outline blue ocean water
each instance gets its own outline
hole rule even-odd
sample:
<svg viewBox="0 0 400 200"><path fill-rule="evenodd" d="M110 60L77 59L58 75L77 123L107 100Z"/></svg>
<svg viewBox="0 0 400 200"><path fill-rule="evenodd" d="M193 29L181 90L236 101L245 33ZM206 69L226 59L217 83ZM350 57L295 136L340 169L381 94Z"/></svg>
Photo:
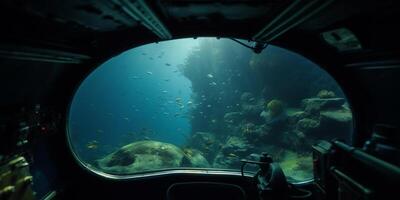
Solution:
<svg viewBox="0 0 400 200"><path fill-rule="evenodd" d="M69 123L69 139L72 149L81 161L107 173L136 173L138 169L158 170L172 167L166 161L173 158L155 151L172 151L161 148L154 149L147 147L145 151L122 153L121 147L134 142L145 140L154 145L158 142L170 143L179 147L184 156L180 162L179 167L207 167L223 169L239 169L241 164L239 159L253 159L254 155L266 151L277 158L287 175L294 180L305 180L311 178L311 144L320 139L348 138L352 129L351 112L342 91L334 79L317 65L304 57L288 50L271 45L258 54L229 39L201 38L199 39L181 39L149 44L132 49L114 57L101 65L86 78L76 92L70 108ZM270 123L273 116L268 105L273 101L278 102L281 114L280 123ZM336 102L335 106L323 108L314 103L323 101ZM143 155L137 152L148 152Z"/></svg>
<svg viewBox="0 0 400 200"><path fill-rule="evenodd" d="M191 82L179 71L178 66L183 64L189 52L198 45L198 41L193 39L186 39L145 45L125 52L109 60L97 68L82 84L77 91L71 105L69 127L70 139L73 146L83 159L91 157L100 157L124 145L139 139L147 139L163 141L177 145L181 145L190 132L190 125L187 113L190 106L191 90ZM95 141L98 156L87 150L87 144Z"/></svg>

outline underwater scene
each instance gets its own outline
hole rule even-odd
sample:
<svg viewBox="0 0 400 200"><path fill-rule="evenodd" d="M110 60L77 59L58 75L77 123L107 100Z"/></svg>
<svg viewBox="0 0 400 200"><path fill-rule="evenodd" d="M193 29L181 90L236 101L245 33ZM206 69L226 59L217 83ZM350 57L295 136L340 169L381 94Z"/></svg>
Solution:
<svg viewBox="0 0 400 200"><path fill-rule="evenodd" d="M274 161L279 162L289 181L296 182L312 179L312 145L319 140L327 140L338 138L350 143L353 126L352 114L347 101L337 82L323 69L302 56L279 47L268 45L260 55L231 39L198 38L196 39L181 39L149 44L134 48L112 58L97 68L84 80L74 96L70 109L68 127L69 142L72 150L80 161L91 169L110 174L127 175L171 169L191 169L196 168L240 170L242 159L257 160L262 152L270 153ZM257 166L249 166L245 171L256 172Z"/></svg>

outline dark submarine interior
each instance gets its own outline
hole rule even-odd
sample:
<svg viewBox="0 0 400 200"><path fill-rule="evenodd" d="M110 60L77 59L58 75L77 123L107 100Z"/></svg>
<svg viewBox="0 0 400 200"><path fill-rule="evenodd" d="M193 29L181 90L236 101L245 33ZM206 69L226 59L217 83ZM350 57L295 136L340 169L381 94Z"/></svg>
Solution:
<svg viewBox="0 0 400 200"><path fill-rule="evenodd" d="M220 1L168 0L57 0L2 0L0 4L1 25L0 48L0 200L39 199L209 199L310 199L323 200L346 199L395 199L400 185L400 34L398 23L400 16L400 2L393 0L244 0ZM253 126L267 133L276 123L260 122L257 111L257 122L245 119L236 126L234 122L226 121L227 113L211 119L210 126L239 131L244 127L244 133L213 141L206 139L206 147L200 145L200 138L193 142L199 149L215 151L216 155L206 154L215 162L207 167L194 168L176 167L139 172L115 173L109 163L118 162L123 166L129 157L137 162L145 158L131 148L132 144L148 144L154 130L140 129L138 134L149 134L141 142L129 144L105 158L106 170L98 170L84 160L81 151L96 152L102 144L101 140L84 141L83 150L74 147L71 137L82 137L68 133L72 100L82 82L96 72L100 65L126 51L146 45L161 45L186 38L201 44L203 37L214 38L207 45L216 45L220 41L228 48L234 45L244 48L250 61L246 61L244 70L260 70L257 77L269 77L259 67L269 61L252 60L254 56L282 48L298 54L319 66L332 77L347 99L346 108L351 117L346 120L352 129L350 139L331 137L307 143L307 165L312 178L306 181L294 182L289 180L287 171L277 155L262 147L263 143L257 140L261 152L254 151L257 159L241 156L239 147L225 143L213 146L214 141L231 141L235 138L254 138L259 136L246 135ZM160 148L148 147L154 154L179 157L178 161L193 157L195 150L186 147L181 150L160 142ZM277 104L276 112L282 112L281 102L260 92L260 96L244 93L236 99L262 102L271 116ZM182 109L192 106L191 111L211 108L211 103L202 107L197 100L206 98L200 95L184 101L175 95L172 104L177 104ZM308 110L307 106L301 116L313 113L321 118L296 121L297 126L322 126L322 118L333 112ZM308 98L321 107L343 100L327 90L321 90L315 98ZM208 87L220 87L219 93L229 92L225 83L216 79L227 74L215 71L204 75ZM201 132L203 124L196 120L192 115L191 121L195 139L208 134ZM288 131L303 138L308 136L309 127ZM238 72L233 84L245 85L245 79ZM145 77L155 78L157 69L143 72ZM256 168L255 173L246 172L243 168L252 163ZM291 76L277 75L276 80L290 82ZM133 118L123 116L121 121L137 123ZM322 135L334 129L313 129ZM209 50L211 56L223 54L218 50ZM107 130L95 129L96 134L108 134ZM194 91L197 72L191 76ZM84 110L75 109L76 115L84 115ZM109 78L116 82L120 79L109 74ZM125 157L111 160L122 153ZM132 79L144 80L136 74ZM152 165L153 159L142 162ZM169 90L163 90L164 95L171 94ZM242 116L243 110L233 110ZM237 164L226 167L228 161ZM140 58L130 65L141 63ZM210 91L197 90L211 95ZM162 67L172 67L169 62ZM173 81L164 79L166 85ZM343 137L343 133L331 133ZM181 59L180 54L172 58ZM160 111L163 116L170 113ZM148 86L139 84L138 88ZM172 155L172 150L179 152Z"/></svg>

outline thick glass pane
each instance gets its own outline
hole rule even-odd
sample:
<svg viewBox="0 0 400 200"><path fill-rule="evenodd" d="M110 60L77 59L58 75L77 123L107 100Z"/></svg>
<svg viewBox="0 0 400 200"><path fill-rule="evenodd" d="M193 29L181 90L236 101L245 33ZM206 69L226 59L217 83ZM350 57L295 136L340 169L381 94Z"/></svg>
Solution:
<svg viewBox="0 0 400 200"><path fill-rule="evenodd" d="M305 58L281 48L270 45L260 54L255 54L245 47L229 39L200 38L202 39L182 39L145 45L125 52L104 63L84 80L77 91L70 108L69 123L69 138L71 147L81 162L93 169L112 174L132 174L177 168L197 168L240 169L240 159L257 159L262 152L270 153L274 160L280 163L287 177L292 181L302 181L312 178L311 145L321 139L341 138L348 141L352 130L352 115L343 93L335 81L323 70ZM246 170L258 170L254 166Z"/></svg>

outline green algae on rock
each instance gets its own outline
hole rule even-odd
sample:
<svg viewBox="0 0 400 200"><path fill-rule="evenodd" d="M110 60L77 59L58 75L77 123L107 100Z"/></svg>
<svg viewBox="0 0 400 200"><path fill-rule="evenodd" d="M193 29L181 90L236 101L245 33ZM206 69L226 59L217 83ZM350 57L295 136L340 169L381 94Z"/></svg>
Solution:
<svg viewBox="0 0 400 200"><path fill-rule="evenodd" d="M184 155L182 150L174 145L166 143L155 141L148 140L150 141L140 141L129 144L122 147L118 150L97 161L98 167L106 172L110 173L123 174L129 174L139 172L161 169L179 167L181 164L182 159Z"/></svg>

